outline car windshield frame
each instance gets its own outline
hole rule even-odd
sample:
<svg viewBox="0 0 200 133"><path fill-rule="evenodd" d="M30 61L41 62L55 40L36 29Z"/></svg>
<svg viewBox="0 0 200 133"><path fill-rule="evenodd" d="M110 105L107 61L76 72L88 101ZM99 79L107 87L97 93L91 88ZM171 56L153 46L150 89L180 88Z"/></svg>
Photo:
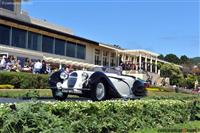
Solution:
<svg viewBox="0 0 200 133"><path fill-rule="evenodd" d="M107 73L111 73L119 75L122 75L122 69L119 67L94 67L92 68L88 71L92 71L96 72L97 71Z"/></svg>

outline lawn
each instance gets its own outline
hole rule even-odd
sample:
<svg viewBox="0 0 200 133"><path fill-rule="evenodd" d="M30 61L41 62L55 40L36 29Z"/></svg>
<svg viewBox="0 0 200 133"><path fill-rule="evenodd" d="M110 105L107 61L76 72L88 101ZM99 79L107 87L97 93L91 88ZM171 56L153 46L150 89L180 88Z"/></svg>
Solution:
<svg viewBox="0 0 200 133"><path fill-rule="evenodd" d="M172 92L160 91L148 91L148 97L162 96L167 96L165 97L174 96L178 96L176 95L183 96L194 96L194 94L188 94L179 92L181 93Z"/></svg>
<svg viewBox="0 0 200 133"><path fill-rule="evenodd" d="M52 94L50 89L39 89L35 90L31 89L0 89L0 97L12 98L16 98L23 97L31 96L35 97L33 96L46 97L52 97Z"/></svg>
<svg viewBox="0 0 200 133"><path fill-rule="evenodd" d="M0 97L14 98L25 97L52 97L52 94L50 89L0 89ZM177 96L177 98L180 97L192 97L197 95L182 93L177 93L170 91L154 91L154 89L150 89L150 91L148 91L148 96L145 98L157 99L158 97L161 98L166 98L170 99L172 96L173 98Z"/></svg>

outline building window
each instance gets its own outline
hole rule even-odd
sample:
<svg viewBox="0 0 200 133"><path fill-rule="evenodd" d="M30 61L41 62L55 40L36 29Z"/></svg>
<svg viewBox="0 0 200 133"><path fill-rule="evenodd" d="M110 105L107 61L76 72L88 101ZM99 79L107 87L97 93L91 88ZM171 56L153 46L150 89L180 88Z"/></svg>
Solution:
<svg viewBox="0 0 200 133"><path fill-rule="evenodd" d="M55 54L60 55L65 55L65 41L57 39L55 39Z"/></svg>
<svg viewBox="0 0 200 133"><path fill-rule="evenodd" d="M152 72L155 73L155 61L152 61Z"/></svg>
<svg viewBox="0 0 200 133"><path fill-rule="evenodd" d="M40 51L40 50L41 42L40 44L41 40L40 42L41 38L41 35L31 32L29 32L28 35L28 49Z"/></svg>
<svg viewBox="0 0 200 133"><path fill-rule="evenodd" d="M7 10L14 11L14 0L0 0L0 8L6 9Z"/></svg>
<svg viewBox="0 0 200 133"><path fill-rule="evenodd" d="M109 59L108 55L108 51L103 51L103 66L108 66L109 64L108 59Z"/></svg>
<svg viewBox="0 0 200 133"><path fill-rule="evenodd" d="M126 61L128 61L129 57L127 55L126 57Z"/></svg>
<svg viewBox="0 0 200 133"><path fill-rule="evenodd" d="M0 25L0 44L9 45L10 35L10 27Z"/></svg>
<svg viewBox="0 0 200 133"><path fill-rule="evenodd" d="M54 39L50 37L44 36L43 35L42 42L42 52L53 53L53 45Z"/></svg>
<svg viewBox="0 0 200 133"><path fill-rule="evenodd" d="M115 66L115 61L113 57L111 60L110 66L111 64L112 67Z"/></svg>
<svg viewBox="0 0 200 133"><path fill-rule="evenodd" d="M103 51L103 56L107 56L106 57L108 56L108 51Z"/></svg>
<svg viewBox="0 0 200 133"><path fill-rule="evenodd" d="M134 62L134 57L132 57L132 62Z"/></svg>
<svg viewBox="0 0 200 133"><path fill-rule="evenodd" d="M15 46L21 48L26 48L26 38L27 32L24 30L22 30L14 28L12 30L12 46Z"/></svg>
<svg viewBox="0 0 200 133"><path fill-rule="evenodd" d="M73 57L75 57L76 48L76 44L72 42L67 42L66 56Z"/></svg>
<svg viewBox="0 0 200 133"><path fill-rule="evenodd" d="M81 59L85 59L86 51L86 47L83 45L77 44L77 58Z"/></svg>
<svg viewBox="0 0 200 133"><path fill-rule="evenodd" d="M108 60L107 57L103 57L103 66L108 66L108 64L109 64L107 60Z"/></svg>
<svg viewBox="0 0 200 133"><path fill-rule="evenodd" d="M114 67L112 66L115 66L115 63L116 53L111 53L111 54L110 58L111 57L110 61L111 59L110 66ZM120 65L122 63L121 59L120 60ZM119 57L121 58L122 58L123 57Z"/></svg>
<svg viewBox="0 0 200 133"><path fill-rule="evenodd" d="M99 49L95 49L95 65L101 65L100 54L100 50Z"/></svg>
<svg viewBox="0 0 200 133"><path fill-rule="evenodd" d="M111 58L115 58L116 54L115 53L111 53Z"/></svg>

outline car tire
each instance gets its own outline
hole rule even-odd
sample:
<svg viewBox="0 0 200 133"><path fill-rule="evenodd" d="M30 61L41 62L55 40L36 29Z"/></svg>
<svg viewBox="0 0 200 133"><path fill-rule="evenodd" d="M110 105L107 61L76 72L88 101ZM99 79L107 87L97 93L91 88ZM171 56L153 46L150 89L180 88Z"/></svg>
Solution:
<svg viewBox="0 0 200 133"><path fill-rule="evenodd" d="M52 90L52 94L54 99L57 100L62 101L66 100L66 99L68 95L68 93L64 93L59 90Z"/></svg>
<svg viewBox="0 0 200 133"><path fill-rule="evenodd" d="M100 82L95 83L91 89L91 99L94 101L101 101L106 99L107 91L106 87L106 83L102 80L98 81Z"/></svg>

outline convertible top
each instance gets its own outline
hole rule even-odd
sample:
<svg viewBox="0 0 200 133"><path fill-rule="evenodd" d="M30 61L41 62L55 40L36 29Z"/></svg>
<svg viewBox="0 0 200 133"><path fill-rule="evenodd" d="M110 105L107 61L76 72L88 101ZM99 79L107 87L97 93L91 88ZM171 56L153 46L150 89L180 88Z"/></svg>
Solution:
<svg viewBox="0 0 200 133"><path fill-rule="evenodd" d="M97 71L107 73L111 73L119 75L122 75L122 68L120 67L93 67L95 68L91 68L90 71L92 71L96 72Z"/></svg>

